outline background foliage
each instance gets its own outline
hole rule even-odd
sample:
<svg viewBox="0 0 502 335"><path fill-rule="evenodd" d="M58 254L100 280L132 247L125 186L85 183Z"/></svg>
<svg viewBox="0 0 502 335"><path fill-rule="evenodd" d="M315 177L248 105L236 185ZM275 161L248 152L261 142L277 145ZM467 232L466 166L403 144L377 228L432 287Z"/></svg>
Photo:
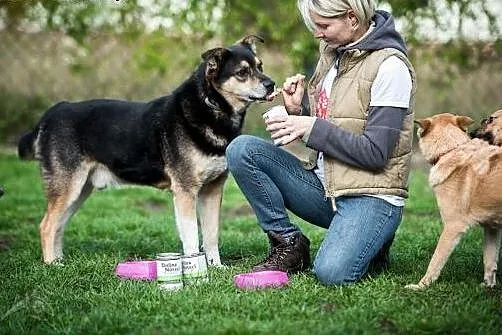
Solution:
<svg viewBox="0 0 502 335"><path fill-rule="evenodd" d="M9 31L30 24L34 24L45 30L61 30L82 44L90 32L103 30L136 34L154 26L166 27L171 32L195 34L209 38L217 36L225 40L235 39L250 31L259 32L269 41L279 47L289 47L294 40L295 42L290 52L300 58L309 57L315 50L310 33L304 28L297 10L295 0L284 0L280 1L260 0L247 1L233 0L111 0L93 1L50 0L0 0L0 17ZM496 15L488 7L488 0L393 0L377 1L377 5L388 7L395 17L405 22L405 35L413 40L418 37L420 22L427 18L433 20L437 28L445 28L440 4L446 6L446 10L457 14L457 38L464 39L464 26L467 19L479 20L486 19L492 37L496 38L500 37L500 28L497 24Z"/></svg>
<svg viewBox="0 0 502 335"><path fill-rule="evenodd" d="M22 131L33 124L42 112L55 101L104 97L143 100L166 94L186 77L200 60L200 55L205 48L231 43L246 34L252 33L264 36L266 43L259 52L265 59L265 69L280 84L286 76L296 72L310 73L317 59L317 42L303 24L298 13L295 0L257 0L251 1L229 0L101 0L84 1L63 0L0 0L0 142L13 143ZM487 5L490 0L390 0L377 2L379 6L391 11L401 22L401 28L410 48L410 55L418 73L419 83L416 112L422 115L443 111L453 111L470 114L478 118L491 112L500 106L498 92L502 79L500 57L502 46L495 13L490 12ZM446 42L431 41L419 28L426 19L432 21L438 29L445 29L446 22L442 16L445 10L457 13L456 35ZM486 21L491 34L489 41L472 41L465 37L466 23L468 19ZM260 133L260 120L251 116L247 118L247 131Z"/></svg>

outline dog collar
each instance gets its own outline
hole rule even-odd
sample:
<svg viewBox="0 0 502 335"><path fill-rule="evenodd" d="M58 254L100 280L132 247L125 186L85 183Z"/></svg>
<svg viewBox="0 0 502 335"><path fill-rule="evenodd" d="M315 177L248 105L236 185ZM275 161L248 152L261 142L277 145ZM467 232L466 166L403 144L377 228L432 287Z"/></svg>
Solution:
<svg viewBox="0 0 502 335"><path fill-rule="evenodd" d="M433 166L436 165L439 160L444 156L448 154L454 150L457 149L463 145L469 142L469 140L464 142L463 142L444 152L438 155L435 159L431 160L430 164Z"/></svg>

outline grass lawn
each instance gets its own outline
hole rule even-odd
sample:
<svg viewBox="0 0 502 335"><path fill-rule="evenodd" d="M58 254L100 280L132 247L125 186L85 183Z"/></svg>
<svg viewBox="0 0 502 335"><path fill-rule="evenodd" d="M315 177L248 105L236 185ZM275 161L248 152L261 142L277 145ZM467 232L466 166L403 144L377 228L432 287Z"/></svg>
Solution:
<svg viewBox="0 0 502 335"><path fill-rule="evenodd" d="M37 229L45 208L37 164L33 162L20 162L14 155L0 154L0 185L7 191L0 203L0 334L234 334L385 334L389 333L418 334L502 334L502 285L489 290L480 286L483 275L481 230L476 228L468 232L451 257L438 281L425 291L415 292L404 289L404 285L417 282L425 272L441 229L441 221L425 173L413 170L410 188L411 196L407 203L403 222L397 233L392 250L393 261L387 272L349 287L326 287L318 284L312 274L294 275L287 288L250 291L241 291L233 285L232 276L247 270L267 253L266 237L257 226L253 213L232 178L227 182L223 204L220 244L222 258L227 267L223 269L210 269L210 282L175 292L161 292L155 282L138 282L117 279L114 274L115 264L129 258L151 259L157 252L182 251L175 229L171 194L147 188L130 188L98 192L88 200L67 227L65 237L65 259L63 267L43 265ZM300 221L300 226L311 240L313 256L325 234L323 230Z"/></svg>

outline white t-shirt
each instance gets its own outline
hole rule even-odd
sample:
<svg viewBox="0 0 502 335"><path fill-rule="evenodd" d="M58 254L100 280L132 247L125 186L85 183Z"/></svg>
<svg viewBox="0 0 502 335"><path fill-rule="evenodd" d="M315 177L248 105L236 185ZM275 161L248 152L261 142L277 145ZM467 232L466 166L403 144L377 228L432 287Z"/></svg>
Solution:
<svg viewBox="0 0 502 335"><path fill-rule="evenodd" d="M395 56L391 56L384 61L380 66L371 88L370 106L384 106L404 108L408 108L411 96L412 82L408 68L402 60ZM320 94L320 100L316 108L316 115L319 117L326 117L326 111L332 86L337 74L337 70L334 64L327 73L323 81ZM383 199L396 206L404 206L404 198L398 196L388 195L382 195L366 194ZM314 171L325 186L323 163L323 155L321 151L318 156L317 166Z"/></svg>

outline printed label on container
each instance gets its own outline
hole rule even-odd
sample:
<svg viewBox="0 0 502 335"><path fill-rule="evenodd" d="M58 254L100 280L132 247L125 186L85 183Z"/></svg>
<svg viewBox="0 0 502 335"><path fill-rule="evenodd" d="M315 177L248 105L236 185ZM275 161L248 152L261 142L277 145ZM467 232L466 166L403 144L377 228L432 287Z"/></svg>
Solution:
<svg viewBox="0 0 502 335"><path fill-rule="evenodd" d="M198 253L198 254L183 256L182 261L183 277L183 281L188 284L199 282L208 282L207 263L205 253Z"/></svg>
<svg viewBox="0 0 502 335"><path fill-rule="evenodd" d="M182 270L181 257L176 254L167 254L159 254L156 261L157 269L157 281L165 283L182 283Z"/></svg>

